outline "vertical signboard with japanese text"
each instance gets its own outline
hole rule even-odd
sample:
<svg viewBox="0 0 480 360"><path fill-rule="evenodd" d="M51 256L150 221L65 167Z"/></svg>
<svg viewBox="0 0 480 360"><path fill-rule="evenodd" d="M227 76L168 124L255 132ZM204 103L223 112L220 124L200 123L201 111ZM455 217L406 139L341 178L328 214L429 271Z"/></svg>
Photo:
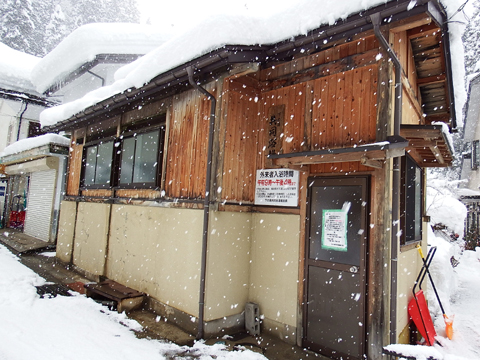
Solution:
<svg viewBox="0 0 480 360"><path fill-rule="evenodd" d="M284 206L294 207L298 206L299 171L287 169L263 169L261 170L257 170L255 195L255 205Z"/></svg>

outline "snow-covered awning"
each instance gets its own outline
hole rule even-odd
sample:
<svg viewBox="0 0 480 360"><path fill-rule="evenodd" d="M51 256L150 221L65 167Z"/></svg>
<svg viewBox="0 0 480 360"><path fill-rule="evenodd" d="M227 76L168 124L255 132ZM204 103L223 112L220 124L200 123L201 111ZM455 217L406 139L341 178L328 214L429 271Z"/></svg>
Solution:
<svg viewBox="0 0 480 360"><path fill-rule="evenodd" d="M63 156L68 155L68 149L70 144L70 140L63 136L56 134L45 134L40 136L20 140L6 147L3 152L0 153L0 163L4 165L10 165L15 163L28 161L39 158L49 156Z"/></svg>

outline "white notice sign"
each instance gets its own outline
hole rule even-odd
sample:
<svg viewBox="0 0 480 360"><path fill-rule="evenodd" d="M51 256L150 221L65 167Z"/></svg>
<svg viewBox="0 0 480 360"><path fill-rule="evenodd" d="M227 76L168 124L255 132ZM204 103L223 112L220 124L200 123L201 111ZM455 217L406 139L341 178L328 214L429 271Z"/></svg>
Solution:
<svg viewBox="0 0 480 360"><path fill-rule="evenodd" d="M285 206L296 207L298 204L298 192L299 172L295 170L283 169L264 169L262 170L257 170L255 197L255 205Z"/></svg>
<svg viewBox="0 0 480 360"><path fill-rule="evenodd" d="M328 250L347 251L347 212L342 209L333 209L331 210L323 210L323 216L322 223L323 227L322 236L322 248Z"/></svg>

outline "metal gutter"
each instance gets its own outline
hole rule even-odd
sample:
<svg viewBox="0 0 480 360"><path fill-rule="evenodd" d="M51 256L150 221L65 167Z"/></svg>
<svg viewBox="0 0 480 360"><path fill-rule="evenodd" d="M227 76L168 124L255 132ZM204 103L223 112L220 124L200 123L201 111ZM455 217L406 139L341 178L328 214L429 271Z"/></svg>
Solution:
<svg viewBox="0 0 480 360"><path fill-rule="evenodd" d="M202 241L201 264L200 290L199 299L199 312L198 325L197 340L204 339L204 315L205 303L204 305L205 295L206 267L208 238L209 216L210 194L212 168L213 148L213 144L215 121L216 98L204 88L194 81L193 76L193 66L187 67L189 83L207 97L211 102L210 119L208 137L207 163L205 187L204 208L203 230Z"/></svg>
<svg viewBox="0 0 480 360"><path fill-rule="evenodd" d="M387 142L375 144L370 144L362 145L354 147L342 148L336 148L319 150L298 152L281 154L275 154L267 155L267 158L272 159L285 159L297 157L307 157L321 155L339 154L354 153L368 153L369 151L386 150L404 148L408 146L408 141L400 137L392 137L388 139L387 138Z"/></svg>
<svg viewBox="0 0 480 360"><path fill-rule="evenodd" d="M391 287L390 298L390 344L395 344L397 341L397 313L397 291L398 263L398 252L400 228L400 215L399 211L400 201L400 157L393 157L392 194L392 214L391 239L390 253L391 257L390 262L391 271L390 282ZM400 62L395 53L381 32L380 27L382 16L379 12L369 16L374 26L374 32L383 47L389 55L395 66L395 88L394 111L394 121L393 132L394 136L400 136L400 128L402 116L402 67Z"/></svg>
<svg viewBox="0 0 480 360"><path fill-rule="evenodd" d="M21 101L26 102L37 105L48 107L59 105L59 103L42 98L38 96L16 91L0 88L0 98L16 101Z"/></svg>

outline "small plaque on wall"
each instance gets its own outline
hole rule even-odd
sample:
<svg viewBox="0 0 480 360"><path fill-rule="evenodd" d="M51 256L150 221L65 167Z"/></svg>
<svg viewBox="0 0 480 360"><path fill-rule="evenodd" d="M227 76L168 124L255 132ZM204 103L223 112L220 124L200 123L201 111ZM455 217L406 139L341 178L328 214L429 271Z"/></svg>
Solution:
<svg viewBox="0 0 480 360"><path fill-rule="evenodd" d="M294 207L298 206L299 172L295 170L285 169L263 169L261 170L257 170L256 178L255 201L255 205L284 206Z"/></svg>

